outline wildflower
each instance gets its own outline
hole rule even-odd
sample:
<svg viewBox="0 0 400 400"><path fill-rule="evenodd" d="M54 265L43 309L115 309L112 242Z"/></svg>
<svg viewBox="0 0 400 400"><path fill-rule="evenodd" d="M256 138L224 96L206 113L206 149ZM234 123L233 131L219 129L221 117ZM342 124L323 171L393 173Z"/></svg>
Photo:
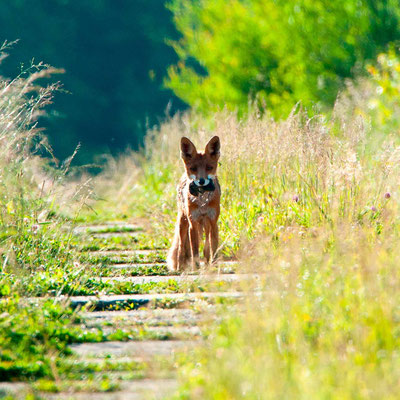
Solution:
<svg viewBox="0 0 400 400"><path fill-rule="evenodd" d="M297 203L299 200L299 196L298 195L294 195L292 199L293 201Z"/></svg>
<svg viewBox="0 0 400 400"><path fill-rule="evenodd" d="M80 266L79 262L75 261L74 263L73 261L73 265L75 268L79 268Z"/></svg>
<svg viewBox="0 0 400 400"><path fill-rule="evenodd" d="M29 222L29 218L25 217L23 218L23 222L26 226Z"/></svg>
<svg viewBox="0 0 400 400"><path fill-rule="evenodd" d="M377 208L374 206L373 205L370 209L372 210L370 211L377 212Z"/></svg>
<svg viewBox="0 0 400 400"><path fill-rule="evenodd" d="M48 214L48 210L43 210L38 216L38 221L41 222L45 222Z"/></svg>
<svg viewBox="0 0 400 400"><path fill-rule="evenodd" d="M218 358L222 358L224 354L224 350L223 348L220 348L216 349L216 357Z"/></svg>
<svg viewBox="0 0 400 400"><path fill-rule="evenodd" d="M36 234L39 229L39 225L35 224L33 225L32 225L31 229L32 233Z"/></svg>
<svg viewBox="0 0 400 400"><path fill-rule="evenodd" d="M264 220L264 215L263 217L262 215L258 217L258 221L259 223L263 223L265 219Z"/></svg>
<svg viewBox="0 0 400 400"><path fill-rule="evenodd" d="M387 191L384 195L385 200L386 199L389 199L391 196L392 195L388 192Z"/></svg>

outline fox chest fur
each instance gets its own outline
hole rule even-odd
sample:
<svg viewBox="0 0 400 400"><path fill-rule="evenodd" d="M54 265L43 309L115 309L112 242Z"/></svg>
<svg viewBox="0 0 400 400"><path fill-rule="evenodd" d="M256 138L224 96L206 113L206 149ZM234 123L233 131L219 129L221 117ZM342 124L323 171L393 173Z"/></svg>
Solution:
<svg viewBox="0 0 400 400"><path fill-rule="evenodd" d="M184 173L177 188L178 196L178 208L190 221L202 223L205 217L213 221L218 220L221 191L217 176L212 179L215 189L211 191L205 191L196 196L190 193L189 184L190 186L191 181L187 179L187 175Z"/></svg>

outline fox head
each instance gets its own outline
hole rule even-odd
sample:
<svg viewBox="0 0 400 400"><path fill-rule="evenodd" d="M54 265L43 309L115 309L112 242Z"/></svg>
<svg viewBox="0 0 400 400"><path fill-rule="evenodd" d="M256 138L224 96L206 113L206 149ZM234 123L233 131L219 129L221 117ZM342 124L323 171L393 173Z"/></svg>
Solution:
<svg viewBox="0 0 400 400"><path fill-rule="evenodd" d="M184 163L188 178L192 180L197 187L201 188L211 184L216 175L218 161L220 154L220 141L218 136L214 136L207 144L204 153L199 153L194 145L188 138L184 137L181 138L181 157Z"/></svg>

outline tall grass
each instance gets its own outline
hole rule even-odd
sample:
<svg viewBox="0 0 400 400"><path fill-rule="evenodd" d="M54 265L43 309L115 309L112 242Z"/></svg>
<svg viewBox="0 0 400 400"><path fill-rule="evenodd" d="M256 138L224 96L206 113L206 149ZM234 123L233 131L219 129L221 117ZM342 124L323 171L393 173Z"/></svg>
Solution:
<svg viewBox="0 0 400 400"><path fill-rule="evenodd" d="M396 133L373 129L367 114L343 113L343 104L340 99L331 119L321 116L310 119L300 112L291 115L287 121L277 123L254 116L244 123L237 123L232 116L217 116L214 131L222 137L224 153L220 175L225 195L221 224L227 244L235 251L239 243L242 268L247 272L260 272L263 279L254 287L244 286L245 291L256 290L256 295L249 295L241 307L220 310L221 321L210 330L207 342L192 358L185 358L181 369L182 385L176 398L199 399L394 399L398 397L400 368L398 363L399 333L400 277L398 271L399 225L399 147Z"/></svg>
<svg viewBox="0 0 400 400"><path fill-rule="evenodd" d="M29 68L12 80L1 78L0 85L0 144L2 148L0 159L1 180L0 185L0 199L1 203L0 214L0 245L2 260L1 278L8 282L2 286L4 291L18 292L19 288L24 293L39 294L31 286L33 274L38 277L43 273L49 274L51 267L56 268L51 272L56 276L56 270L71 260L69 245L61 228L65 221L57 216L56 200L57 192L60 188L59 181L63 171L53 169L51 176L47 161L39 156L44 154L52 159L51 149L38 126L38 120L44 112L44 107L51 102L53 94L59 87L59 83L53 83L43 86L44 79L49 78L60 71L39 63Z"/></svg>
<svg viewBox="0 0 400 400"><path fill-rule="evenodd" d="M396 399L399 391L399 289L398 256L400 224L399 214L400 150L397 133L379 125L364 96L376 96L374 82L367 82L365 86L351 86L340 97L330 117L319 115L310 118L298 106L285 121L276 122L265 115L252 114L243 122L233 113L222 111L207 119L191 113L178 116L148 134L145 149L140 158L127 155L99 183L105 198L113 192L112 180L126 183L115 202L110 195L102 205L115 215L126 216L148 216L153 219L156 232L171 240L176 212L175 187L183 170L179 156L180 136L188 136L200 149L213 134L221 137L221 161L218 174L222 189L222 210L219 222L223 254L239 257L243 271L262 273L256 287L244 286L248 297L239 308L221 308L219 322L208 331L208 341L194 355L183 358L181 368L181 386L175 398L188 399L354 399Z"/></svg>
<svg viewBox="0 0 400 400"><path fill-rule="evenodd" d="M251 253L243 258L243 264L265 274L258 286L257 295L249 295L240 308L223 308L219 313L220 323L209 330L207 343L193 355L182 360L181 373L182 386L175 398L186 399L392 399L398 398L400 373L399 360L399 300L400 278L398 268L398 235L389 227L379 240L375 231L356 224L345 224L333 233L327 228L318 230L313 237L305 238L297 234L283 240L278 250L274 251L269 239L260 239L253 245Z"/></svg>
<svg viewBox="0 0 400 400"><path fill-rule="evenodd" d="M213 134L221 137L221 160L218 173L222 186L222 211L220 224L223 252L227 255L235 254L243 240L248 240L263 232L276 240L288 229L296 228L306 233L311 229L324 224L331 226L339 221L365 223L375 227L379 232L381 214L388 208L397 208L396 192L397 186L399 150L390 136L386 136L382 147L371 150L372 135L367 120L338 118L327 120L323 115L310 118L300 110L296 110L286 121L280 122L253 114L245 121L238 121L235 114L226 112L216 113L210 121L189 113L176 117L148 135L144 154L141 159L125 156L98 184L106 201L100 211L107 210L121 217L147 214L153 218L157 227L170 239L175 212L176 184L183 169L179 157L179 141L181 136L189 136L200 149ZM113 195L115 186L109 183L114 180L118 183L118 196ZM390 202L384 196L387 191L393 194Z"/></svg>
<svg viewBox="0 0 400 400"><path fill-rule="evenodd" d="M50 147L38 126L38 121L44 111L44 107L50 103L54 92L59 87L58 83L45 84L46 80L59 71L42 64L28 68L13 80L0 77L0 284L0 380L13 380L43 377L57 377L56 359L62 354L68 352L67 345L71 340L70 325L75 316L65 305L49 300L28 301L24 297L43 296L49 297L62 293L69 294L79 283L79 278L82 273L80 266L73 266L76 256L69 243L70 237L65 229L65 220L58 215L57 196L61 186L60 181L63 171L49 168L49 161L39 156L45 154L52 160ZM3 47L0 53L5 56Z"/></svg>

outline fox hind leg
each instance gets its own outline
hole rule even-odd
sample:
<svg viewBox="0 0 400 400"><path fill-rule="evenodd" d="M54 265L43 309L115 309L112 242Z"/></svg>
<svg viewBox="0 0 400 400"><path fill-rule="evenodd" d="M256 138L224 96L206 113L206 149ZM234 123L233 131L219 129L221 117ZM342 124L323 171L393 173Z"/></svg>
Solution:
<svg viewBox="0 0 400 400"><path fill-rule="evenodd" d="M189 242L188 231L189 224L187 219L183 214L178 215L178 220L176 226L174 239L168 257L168 268L173 271L178 271L183 269L186 265L190 256L188 253L188 246Z"/></svg>
<svg viewBox="0 0 400 400"><path fill-rule="evenodd" d="M189 226L187 218L183 215L182 215L179 222L179 242L177 258L177 270L183 270L186 266L188 262L187 252L188 232Z"/></svg>
<svg viewBox="0 0 400 400"><path fill-rule="evenodd" d="M175 236L173 242L173 243L169 251L167 259L167 265L169 270L171 271L175 271L177 270L178 256L178 245L177 241L180 239Z"/></svg>
<svg viewBox="0 0 400 400"><path fill-rule="evenodd" d="M169 270L172 271L176 271L178 268L178 260L179 240L179 233L177 228L176 228L174 237L173 242L169 251L167 258L167 265Z"/></svg>

